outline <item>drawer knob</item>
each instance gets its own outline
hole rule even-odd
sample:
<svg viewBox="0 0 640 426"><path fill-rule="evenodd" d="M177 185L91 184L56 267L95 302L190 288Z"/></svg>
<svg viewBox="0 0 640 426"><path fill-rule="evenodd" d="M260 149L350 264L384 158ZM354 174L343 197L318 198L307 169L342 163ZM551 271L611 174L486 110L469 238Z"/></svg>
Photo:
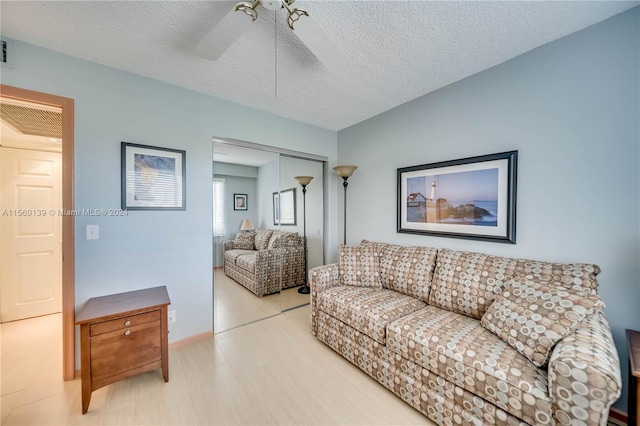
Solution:
<svg viewBox="0 0 640 426"><path fill-rule="evenodd" d="M128 320L123 324L126 326L127 326L131 325L131 321L129 320Z"/></svg>
<svg viewBox="0 0 640 426"><path fill-rule="evenodd" d="M129 336L131 333L131 331L130 330L126 330L124 334L125 336Z"/></svg>

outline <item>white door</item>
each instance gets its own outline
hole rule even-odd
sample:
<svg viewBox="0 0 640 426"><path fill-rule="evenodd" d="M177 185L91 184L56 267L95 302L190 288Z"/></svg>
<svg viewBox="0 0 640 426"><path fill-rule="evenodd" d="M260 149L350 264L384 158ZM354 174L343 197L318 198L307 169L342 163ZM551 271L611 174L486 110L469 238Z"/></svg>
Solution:
<svg viewBox="0 0 640 426"><path fill-rule="evenodd" d="M61 312L62 307L61 276L61 217L58 212L61 207L61 153L45 152L2 147L0 151L0 322L4 322Z"/></svg>

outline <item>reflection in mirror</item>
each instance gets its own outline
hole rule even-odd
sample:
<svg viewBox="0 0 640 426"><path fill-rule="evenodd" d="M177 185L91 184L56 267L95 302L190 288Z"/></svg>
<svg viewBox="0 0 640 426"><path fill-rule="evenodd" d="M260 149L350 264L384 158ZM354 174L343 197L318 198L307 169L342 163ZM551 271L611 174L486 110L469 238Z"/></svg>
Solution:
<svg viewBox="0 0 640 426"><path fill-rule="evenodd" d="M276 250L271 239L276 228L271 217L272 198L271 194L279 189L279 154L261 150L214 142L213 157L213 189L214 299L214 332L220 332L278 314L281 310L279 287L280 279L280 269L267 264L271 257L263 250Z"/></svg>
<svg viewBox="0 0 640 426"><path fill-rule="evenodd" d="M213 176L214 332L220 332L275 315L282 311L309 304L309 294L304 294L309 269L324 264L324 180L325 159L305 154L293 153L279 154L280 150L240 141L226 141L214 139L213 154ZM307 175L304 194L299 178Z"/></svg>
<svg viewBox="0 0 640 426"><path fill-rule="evenodd" d="M281 221L281 231L294 233L302 237L303 245L298 256L285 263L283 271L283 278L292 272L292 262L296 264L298 269L302 269L302 279L297 280L297 286L288 289L283 285L281 304L283 311L309 303L309 294L304 292L308 270L323 263L323 162L281 155L280 160ZM304 179L303 182L309 181L304 188L296 177L305 176L312 179ZM285 208L284 202L289 199L295 205ZM283 197L293 188L294 197ZM287 211L294 215L292 220L287 218ZM303 243L306 236L306 245Z"/></svg>

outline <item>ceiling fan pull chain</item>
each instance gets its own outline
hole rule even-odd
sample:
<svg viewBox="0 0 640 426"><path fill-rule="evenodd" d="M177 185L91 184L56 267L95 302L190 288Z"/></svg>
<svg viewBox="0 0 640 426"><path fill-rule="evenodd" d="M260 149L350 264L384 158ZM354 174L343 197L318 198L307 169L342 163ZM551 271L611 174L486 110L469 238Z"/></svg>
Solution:
<svg viewBox="0 0 640 426"><path fill-rule="evenodd" d="M276 99L277 97L277 53L278 55L277 46L277 13L274 13L274 67L274 95Z"/></svg>

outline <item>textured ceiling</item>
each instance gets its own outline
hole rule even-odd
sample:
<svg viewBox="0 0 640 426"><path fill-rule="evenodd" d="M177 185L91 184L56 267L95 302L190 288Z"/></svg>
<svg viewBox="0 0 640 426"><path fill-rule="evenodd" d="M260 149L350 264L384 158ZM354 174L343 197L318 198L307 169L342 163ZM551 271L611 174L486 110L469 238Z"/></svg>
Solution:
<svg viewBox="0 0 640 426"><path fill-rule="evenodd" d="M293 6L306 8L348 56L350 65L339 75L331 74L286 26L284 11L272 12L258 6L259 18L215 63L198 57L190 51L237 2L217 1L71 1L1 1L0 5L2 35L99 63L191 89L279 115L333 130L339 130L374 116L413 99L505 61L541 45L589 26L635 6L640 2L594 1L312 1L298 0Z"/></svg>

